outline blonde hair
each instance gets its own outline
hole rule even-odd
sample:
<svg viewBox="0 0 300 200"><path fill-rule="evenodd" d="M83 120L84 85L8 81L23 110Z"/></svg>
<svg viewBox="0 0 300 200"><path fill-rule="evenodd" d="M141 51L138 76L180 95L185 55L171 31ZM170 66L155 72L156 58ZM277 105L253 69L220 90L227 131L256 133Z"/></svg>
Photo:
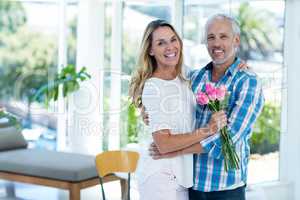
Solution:
<svg viewBox="0 0 300 200"><path fill-rule="evenodd" d="M175 34L179 41L181 47L180 49L179 60L176 66L176 74L181 80L185 80L182 74L182 70L183 58L182 50L183 44L181 39L176 31L172 25L164 20L155 20L150 22L146 28L144 33L141 45L141 50L138 58L137 69L132 76L129 88L129 98L131 98L133 104L137 107L141 107L142 103L141 98L144 85L147 79L152 76L157 67L157 63L154 57L150 55L152 39L153 32L160 27L169 27Z"/></svg>

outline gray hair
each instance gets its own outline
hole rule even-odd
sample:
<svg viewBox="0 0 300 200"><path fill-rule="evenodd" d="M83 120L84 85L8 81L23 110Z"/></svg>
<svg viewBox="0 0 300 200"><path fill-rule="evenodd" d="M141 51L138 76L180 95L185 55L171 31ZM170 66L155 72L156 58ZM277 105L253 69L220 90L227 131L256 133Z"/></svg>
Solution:
<svg viewBox="0 0 300 200"><path fill-rule="evenodd" d="M212 16L207 20L207 21L205 25L204 34L203 40L206 45L207 41L207 38L208 26L212 24L214 21L219 19L224 20L228 20L231 24L232 30L234 35L240 35L240 27L238 21L234 18L226 14L216 14Z"/></svg>

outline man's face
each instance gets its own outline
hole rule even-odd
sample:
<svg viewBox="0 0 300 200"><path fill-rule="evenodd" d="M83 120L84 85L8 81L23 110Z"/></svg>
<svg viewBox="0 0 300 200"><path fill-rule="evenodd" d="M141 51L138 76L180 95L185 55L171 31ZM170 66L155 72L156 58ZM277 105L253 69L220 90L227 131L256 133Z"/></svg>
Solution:
<svg viewBox="0 0 300 200"><path fill-rule="evenodd" d="M230 64L229 62L234 58L236 53L236 49L238 48L240 41L240 39L238 35L234 35L231 24L228 20L222 19L215 19L208 27L206 39L207 41L207 47L209 54L213 60L214 64L219 65L226 64Z"/></svg>

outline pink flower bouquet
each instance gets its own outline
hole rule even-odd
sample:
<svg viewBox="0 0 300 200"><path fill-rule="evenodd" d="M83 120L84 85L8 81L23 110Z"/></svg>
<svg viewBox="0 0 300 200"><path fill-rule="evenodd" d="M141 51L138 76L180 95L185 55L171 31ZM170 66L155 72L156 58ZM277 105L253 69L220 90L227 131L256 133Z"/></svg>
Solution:
<svg viewBox="0 0 300 200"><path fill-rule="evenodd" d="M198 104L203 105L207 105L212 112L216 112L221 110L227 107L228 102L228 97L226 88L223 84L219 87L215 87L212 83L207 83L205 86L205 92L202 92L200 88L196 95L196 99ZM228 132L227 126L221 129L222 153L224 157L225 170L228 171L228 169L239 169L239 158L235 150L232 139Z"/></svg>

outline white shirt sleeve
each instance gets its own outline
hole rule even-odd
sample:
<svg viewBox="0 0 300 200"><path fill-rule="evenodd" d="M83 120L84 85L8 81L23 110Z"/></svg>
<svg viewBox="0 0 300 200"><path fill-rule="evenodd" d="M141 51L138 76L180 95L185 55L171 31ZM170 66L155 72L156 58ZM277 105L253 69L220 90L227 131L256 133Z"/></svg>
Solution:
<svg viewBox="0 0 300 200"><path fill-rule="evenodd" d="M147 80L145 84L143 90L142 99L142 103L144 106L149 116L149 126L151 133L164 129L171 129L170 116L170 114L168 114L168 109L167 104L163 104L162 102L163 98L163 87L158 84L158 82L151 81Z"/></svg>

